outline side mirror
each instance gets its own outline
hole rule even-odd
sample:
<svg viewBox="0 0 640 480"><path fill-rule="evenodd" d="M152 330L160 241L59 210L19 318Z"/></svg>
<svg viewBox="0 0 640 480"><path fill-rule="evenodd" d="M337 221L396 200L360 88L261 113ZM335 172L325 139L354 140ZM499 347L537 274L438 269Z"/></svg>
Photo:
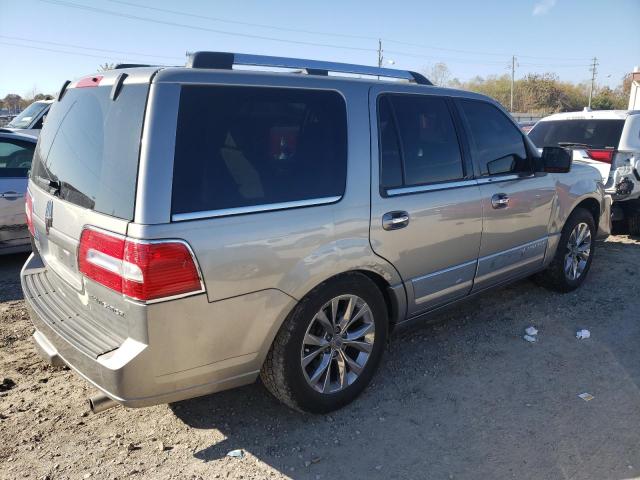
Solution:
<svg viewBox="0 0 640 480"><path fill-rule="evenodd" d="M541 158L542 167L542 171L550 173L568 173L571 169L573 154L571 150L560 147L544 147Z"/></svg>

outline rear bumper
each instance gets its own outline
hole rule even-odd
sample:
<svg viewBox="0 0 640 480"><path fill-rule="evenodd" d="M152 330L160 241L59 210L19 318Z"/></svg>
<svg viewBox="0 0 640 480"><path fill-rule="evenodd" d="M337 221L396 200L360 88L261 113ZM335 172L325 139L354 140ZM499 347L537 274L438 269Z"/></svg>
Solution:
<svg viewBox="0 0 640 480"><path fill-rule="evenodd" d="M51 315L55 308L55 292L34 291L33 283L28 277L42 273L45 268L37 256L32 254L20 274L27 307L36 330L33 337L37 350L44 360L53 365L67 365L84 379L115 401L129 407L141 407L172 402L220 391L251 383L256 379L273 337L279 327L277 314L254 334L245 330L251 320L262 313L255 299L231 300L208 304L205 294L150 306L147 322L147 343L128 337L115 349L95 357L89 351L79 348L59 324L65 320L52 321ZM233 320L242 325L230 332L224 319L216 325L215 315L223 311L237 313ZM285 295L274 310L271 304L267 310L272 313L288 304L291 299ZM274 297L264 298L264 293L258 291L260 304L273 302ZM202 326L203 318L207 318L207 326Z"/></svg>

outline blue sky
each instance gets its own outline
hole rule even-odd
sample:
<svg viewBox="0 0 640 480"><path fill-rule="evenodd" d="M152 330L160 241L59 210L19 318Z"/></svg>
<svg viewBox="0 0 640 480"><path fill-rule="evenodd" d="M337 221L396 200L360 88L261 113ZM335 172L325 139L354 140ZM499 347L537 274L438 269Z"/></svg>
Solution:
<svg viewBox="0 0 640 480"><path fill-rule="evenodd" d="M613 86L640 61L640 42L637 34L640 23L640 0L542 0L476 1L472 0L350 1L327 0L311 2L284 0L274 2L255 0L214 1L186 0L179 2L165 0L0 0L0 98L9 93L28 94L34 89L48 93L56 92L62 82L95 71L102 62L134 61L150 63L183 64L186 51L213 50L300 57L376 65L377 38L382 38L386 59L394 61L394 67L420 71L437 62L445 62L455 77L465 80L475 76L507 73L512 53L518 56L517 78L531 72L556 72L562 80L585 81L590 78L589 58L598 57L598 82ZM180 11L182 15L161 10Z"/></svg>

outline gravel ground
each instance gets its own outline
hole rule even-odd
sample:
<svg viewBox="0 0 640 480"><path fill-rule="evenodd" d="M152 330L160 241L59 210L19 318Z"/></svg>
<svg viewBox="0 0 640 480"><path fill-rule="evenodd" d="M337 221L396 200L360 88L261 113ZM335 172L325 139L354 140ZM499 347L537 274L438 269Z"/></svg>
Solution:
<svg viewBox="0 0 640 480"><path fill-rule="evenodd" d="M17 278L25 256L0 257L0 377L6 377L0 391L0 478L305 478L316 479L355 478L409 478L626 479L640 476L640 348L638 277L640 270L640 241L618 235L599 245L590 275L582 289L567 295L554 294L526 280L488 294L439 315L434 321L393 337L376 380L358 401L342 410L326 416L301 415L277 403L259 384L171 405L142 409L115 408L96 415L88 413L85 401L92 389L68 370L50 368L39 360L30 341L31 330ZM537 344L523 341L524 329L532 324L539 329ZM584 327L591 331L591 339L577 340L574 333ZM243 458L227 457L228 451L242 449ZM585 391L595 397L588 402L577 396Z"/></svg>

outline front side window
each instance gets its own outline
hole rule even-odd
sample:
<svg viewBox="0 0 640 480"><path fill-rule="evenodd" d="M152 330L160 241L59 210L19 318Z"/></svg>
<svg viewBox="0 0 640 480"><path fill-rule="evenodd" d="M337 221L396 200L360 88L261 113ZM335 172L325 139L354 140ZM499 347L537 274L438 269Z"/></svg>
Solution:
<svg viewBox="0 0 640 480"><path fill-rule="evenodd" d="M379 98L378 114L380 145L381 184L383 188L414 186L459 180L465 176L460 149L453 121L446 100L441 97L414 95L385 95Z"/></svg>
<svg viewBox="0 0 640 480"><path fill-rule="evenodd" d="M473 155L480 167L480 171L483 176L489 175L512 174L532 171L527 155L522 133L507 117L494 106L484 101L466 100L460 100L462 111L467 123Z"/></svg>
<svg viewBox="0 0 640 480"><path fill-rule="evenodd" d="M181 92L176 139L172 201L172 214L257 206L341 196L345 188L347 164L347 127L345 102L338 92L279 88L212 86L184 86Z"/></svg>
<svg viewBox="0 0 640 480"><path fill-rule="evenodd" d="M25 142L11 139L0 139L0 178L19 177L26 177L31 165L36 143Z"/></svg>

